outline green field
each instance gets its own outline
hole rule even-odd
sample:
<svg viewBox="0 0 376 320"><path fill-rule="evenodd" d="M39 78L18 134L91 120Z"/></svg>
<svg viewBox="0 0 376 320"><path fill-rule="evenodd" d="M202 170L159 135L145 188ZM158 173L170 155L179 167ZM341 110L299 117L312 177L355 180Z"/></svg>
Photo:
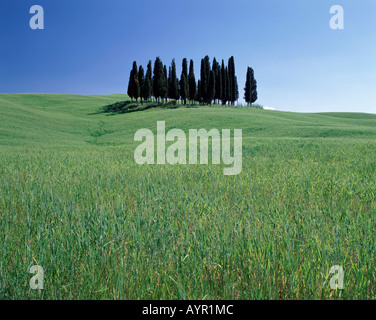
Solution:
<svg viewBox="0 0 376 320"><path fill-rule="evenodd" d="M229 107L212 107L165 109L161 108L116 115L100 113L99 107L127 99L124 95L90 96L35 94L0 94L0 299L376 299L376 115L336 113L304 114ZM132 138L138 129L149 128L156 132L156 121L166 121L166 129L243 129L243 172L237 176L223 176L223 165L138 166L133 157L137 144ZM345 290L332 291L329 286L329 269L335 265L343 266ZM37 263L45 270L44 291L31 290L29 268Z"/></svg>

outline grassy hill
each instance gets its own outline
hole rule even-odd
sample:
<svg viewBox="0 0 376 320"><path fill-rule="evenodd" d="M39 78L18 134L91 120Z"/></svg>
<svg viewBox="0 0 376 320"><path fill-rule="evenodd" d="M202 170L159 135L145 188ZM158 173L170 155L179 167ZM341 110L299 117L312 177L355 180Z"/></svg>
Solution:
<svg viewBox="0 0 376 320"><path fill-rule="evenodd" d="M91 96L36 94L0 94L0 299L304 299L372 299L376 297L375 255L376 239L376 115L347 113L302 114L243 108L214 107L165 109L160 108L134 113L112 115L99 112L102 106L127 99L125 95ZM165 120L167 129L243 129L243 172L237 176L223 176L222 165L138 166L132 156L137 145L133 140L135 132L144 127L156 132L156 122ZM45 270L45 288L41 293L30 290L28 283L31 276L28 272L33 264L40 264ZM329 269L340 264L345 270L345 290L332 291L325 281L330 278Z"/></svg>
<svg viewBox="0 0 376 320"><path fill-rule="evenodd" d="M244 138L333 138L337 137L364 138L374 138L376 130L376 114L336 113L308 114L258 110L256 109L214 107L167 110L149 110L137 113L117 115L111 115L100 113L100 107L119 101L128 100L127 95L89 96L42 94L0 94L0 145L49 145L58 146L109 145L127 145L137 130L141 128L155 128L157 120L166 120L167 130L169 126L187 130L191 128L243 128Z"/></svg>

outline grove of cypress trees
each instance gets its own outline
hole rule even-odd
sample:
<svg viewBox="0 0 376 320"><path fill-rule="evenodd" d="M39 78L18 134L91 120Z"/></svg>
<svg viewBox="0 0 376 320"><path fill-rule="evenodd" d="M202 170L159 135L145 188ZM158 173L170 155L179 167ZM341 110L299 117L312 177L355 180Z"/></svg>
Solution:
<svg viewBox="0 0 376 320"><path fill-rule="evenodd" d="M196 93L196 82L194 72L194 65L193 60L190 60L189 72L188 79L189 95L189 99L192 104L194 99L195 101Z"/></svg>
<svg viewBox="0 0 376 320"><path fill-rule="evenodd" d="M137 64L134 60L132 69L130 73L128 87L128 94L132 101L141 97L141 104L145 101L149 101L150 97L154 96L158 104L160 99L167 101L167 99L182 100L186 105L188 100L192 103L194 100L205 104L219 103L220 99L223 105L230 104L234 106L239 97L239 92L238 83L235 71L235 63L233 55L228 61L227 67L223 59L221 66L214 56L212 65L211 67L209 55L201 60L200 79L197 84L194 72L194 63L192 59L190 61L188 74L188 61L185 57L182 62L182 73L179 81L176 75L176 69L175 58L172 63L167 72L167 68L158 56L154 63L154 71L152 68L152 61L149 60L146 72L141 65L137 69ZM249 106L258 99L257 86L257 82L254 76L254 70L248 66L247 71L244 95L245 100Z"/></svg>

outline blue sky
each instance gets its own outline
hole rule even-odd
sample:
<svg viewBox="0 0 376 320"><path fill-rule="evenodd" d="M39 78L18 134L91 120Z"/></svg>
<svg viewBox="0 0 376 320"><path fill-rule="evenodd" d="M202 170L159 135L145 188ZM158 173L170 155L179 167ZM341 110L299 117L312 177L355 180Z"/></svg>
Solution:
<svg viewBox="0 0 376 320"><path fill-rule="evenodd" d="M181 59L194 59L197 79L199 75L200 60L206 55L226 61L232 54L235 58L240 94L242 98L247 65L254 68L259 88L259 103L279 110L308 112L331 111L376 112L376 0L354 0L215 0L151 0L135 1L113 0L104 1L50 0L1 0L0 26L0 93L27 92L94 94L126 93L128 78L133 59L145 67L149 59L154 60L158 55L167 66L175 57L178 67L179 76L181 71ZM45 30L31 30L29 25L31 5L42 5L45 12ZM345 30L332 30L328 24L332 15L328 12L333 5L343 5L345 17Z"/></svg>

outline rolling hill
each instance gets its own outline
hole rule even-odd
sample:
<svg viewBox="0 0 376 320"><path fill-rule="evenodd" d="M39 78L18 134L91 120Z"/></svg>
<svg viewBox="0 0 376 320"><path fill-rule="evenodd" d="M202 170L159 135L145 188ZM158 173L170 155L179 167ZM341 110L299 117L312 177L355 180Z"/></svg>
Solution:
<svg viewBox="0 0 376 320"><path fill-rule="evenodd" d="M154 109L130 114L112 115L100 113L100 107L119 101L128 100L127 95L89 96L42 94L0 94L0 145L22 145L26 144L63 146L82 146L90 144L104 145L123 145L129 143L136 131L141 128L155 129L157 120L166 120L166 125L187 130L191 128L219 128L242 128L244 139L251 138L336 138L345 137L354 139L361 138L376 138L376 114L336 113L308 114L260 110L245 108L204 107L200 108L180 108L173 110Z"/></svg>
<svg viewBox="0 0 376 320"><path fill-rule="evenodd" d="M376 295L375 263L376 227L376 115L337 113L306 114L215 106L211 107L167 109L161 108L125 114L106 114L101 112L103 106L127 99L124 95L88 96L41 94L0 94L0 299L268 299L374 299ZM166 129L243 129L243 170L238 176L223 176L222 165L136 165L134 158L134 133L143 127L156 131L156 121L166 121ZM30 268L33 264L44 268L44 291L29 290ZM332 290L329 285L331 267L340 265L345 273L345 290Z"/></svg>

